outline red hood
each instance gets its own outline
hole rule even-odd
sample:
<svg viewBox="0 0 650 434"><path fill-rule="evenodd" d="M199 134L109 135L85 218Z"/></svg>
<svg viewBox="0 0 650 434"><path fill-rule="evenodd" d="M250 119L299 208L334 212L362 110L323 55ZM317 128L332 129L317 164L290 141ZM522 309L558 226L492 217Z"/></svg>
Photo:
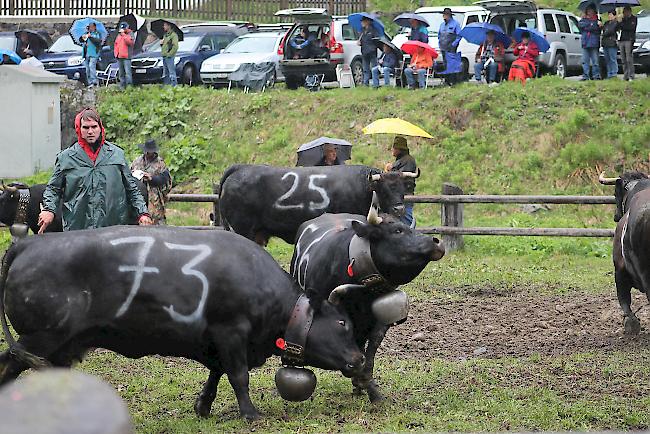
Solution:
<svg viewBox="0 0 650 434"><path fill-rule="evenodd" d="M75 118L75 129L77 136L79 144L86 147L90 148L90 145L86 141L86 140L82 138L81 131L81 119L82 113L88 110L97 113L93 108L85 108L78 113ZM100 142L100 146L104 144L105 140L105 131L104 126L98 114L97 114L97 118L100 119L99 123L101 130Z"/></svg>

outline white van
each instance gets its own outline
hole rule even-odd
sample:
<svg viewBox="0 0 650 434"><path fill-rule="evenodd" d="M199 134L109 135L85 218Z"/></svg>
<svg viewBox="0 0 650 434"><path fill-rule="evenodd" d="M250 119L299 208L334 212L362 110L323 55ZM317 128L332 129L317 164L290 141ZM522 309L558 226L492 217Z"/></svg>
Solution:
<svg viewBox="0 0 650 434"><path fill-rule="evenodd" d="M443 6L439 7L421 7L414 12L427 20L429 24L428 30L429 40L429 45L439 52L438 35L438 31L443 20L443 10L448 7L452 10L452 15L462 28L471 23L480 22L485 22L489 15L489 11L482 7L478 6ZM470 73L473 73L475 61L475 56L479 46L470 43L464 39L461 39L458 50L461 54L462 58L464 78L468 79ZM407 41L410 32L410 28L402 28L392 41L397 47L401 47L402 44Z"/></svg>

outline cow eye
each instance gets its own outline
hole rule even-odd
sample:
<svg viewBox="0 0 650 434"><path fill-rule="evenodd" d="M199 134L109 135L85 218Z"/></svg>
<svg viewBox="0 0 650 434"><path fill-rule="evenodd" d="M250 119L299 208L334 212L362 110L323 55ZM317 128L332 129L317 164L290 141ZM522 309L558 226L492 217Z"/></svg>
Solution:
<svg viewBox="0 0 650 434"><path fill-rule="evenodd" d="M338 323L343 327L345 327L346 323L345 320L339 320Z"/></svg>

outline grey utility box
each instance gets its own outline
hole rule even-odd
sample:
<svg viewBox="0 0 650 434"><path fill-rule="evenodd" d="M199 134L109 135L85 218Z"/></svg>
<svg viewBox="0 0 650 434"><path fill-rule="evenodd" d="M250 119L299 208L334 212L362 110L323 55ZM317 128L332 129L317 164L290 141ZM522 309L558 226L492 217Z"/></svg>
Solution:
<svg viewBox="0 0 650 434"><path fill-rule="evenodd" d="M16 178L28 176L40 171L52 168L60 148L61 139L60 122L60 84L64 81L63 77L40 69L8 65L0 65L0 178Z"/></svg>

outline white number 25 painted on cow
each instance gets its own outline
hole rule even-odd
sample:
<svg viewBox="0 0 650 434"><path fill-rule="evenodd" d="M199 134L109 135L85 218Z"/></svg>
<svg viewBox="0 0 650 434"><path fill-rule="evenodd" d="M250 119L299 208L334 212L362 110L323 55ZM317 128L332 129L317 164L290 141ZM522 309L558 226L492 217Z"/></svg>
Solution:
<svg viewBox="0 0 650 434"><path fill-rule="evenodd" d="M168 313L172 319L178 322L189 323L195 322L202 318L209 290L209 284L206 276L201 272L193 268L207 258L212 252L210 247L202 244L198 245L189 245L175 244L164 242L165 246L171 250L193 251L198 253L188 262L182 266L181 271L184 275L196 277L201 283L201 296L196 309L190 314L186 315L176 312L173 305L162 307ZM145 273L160 273L159 268L145 266L149 254L155 242L154 237L144 236L139 237L129 237L117 239L111 241L111 245L132 244L141 244L142 246L138 253L137 264L133 265L123 265L119 266L118 271L123 272L134 272L134 277L130 292L127 298L117 311L116 318L121 316L128 311L130 305L140 289L143 277Z"/></svg>
<svg viewBox="0 0 650 434"><path fill-rule="evenodd" d="M329 206L330 202L327 192L323 187L316 185L316 181L320 179L326 179L328 175L322 174L313 174L309 176L308 189L316 192L322 197L320 202L309 201L308 208L313 211L324 209ZM297 189L300 179L299 175L294 172L287 172L282 177L282 181L293 176L293 183L289 190L285 193L275 202L274 207L285 210L288 209L305 209L305 203L293 204L288 204L282 203L293 195Z"/></svg>

